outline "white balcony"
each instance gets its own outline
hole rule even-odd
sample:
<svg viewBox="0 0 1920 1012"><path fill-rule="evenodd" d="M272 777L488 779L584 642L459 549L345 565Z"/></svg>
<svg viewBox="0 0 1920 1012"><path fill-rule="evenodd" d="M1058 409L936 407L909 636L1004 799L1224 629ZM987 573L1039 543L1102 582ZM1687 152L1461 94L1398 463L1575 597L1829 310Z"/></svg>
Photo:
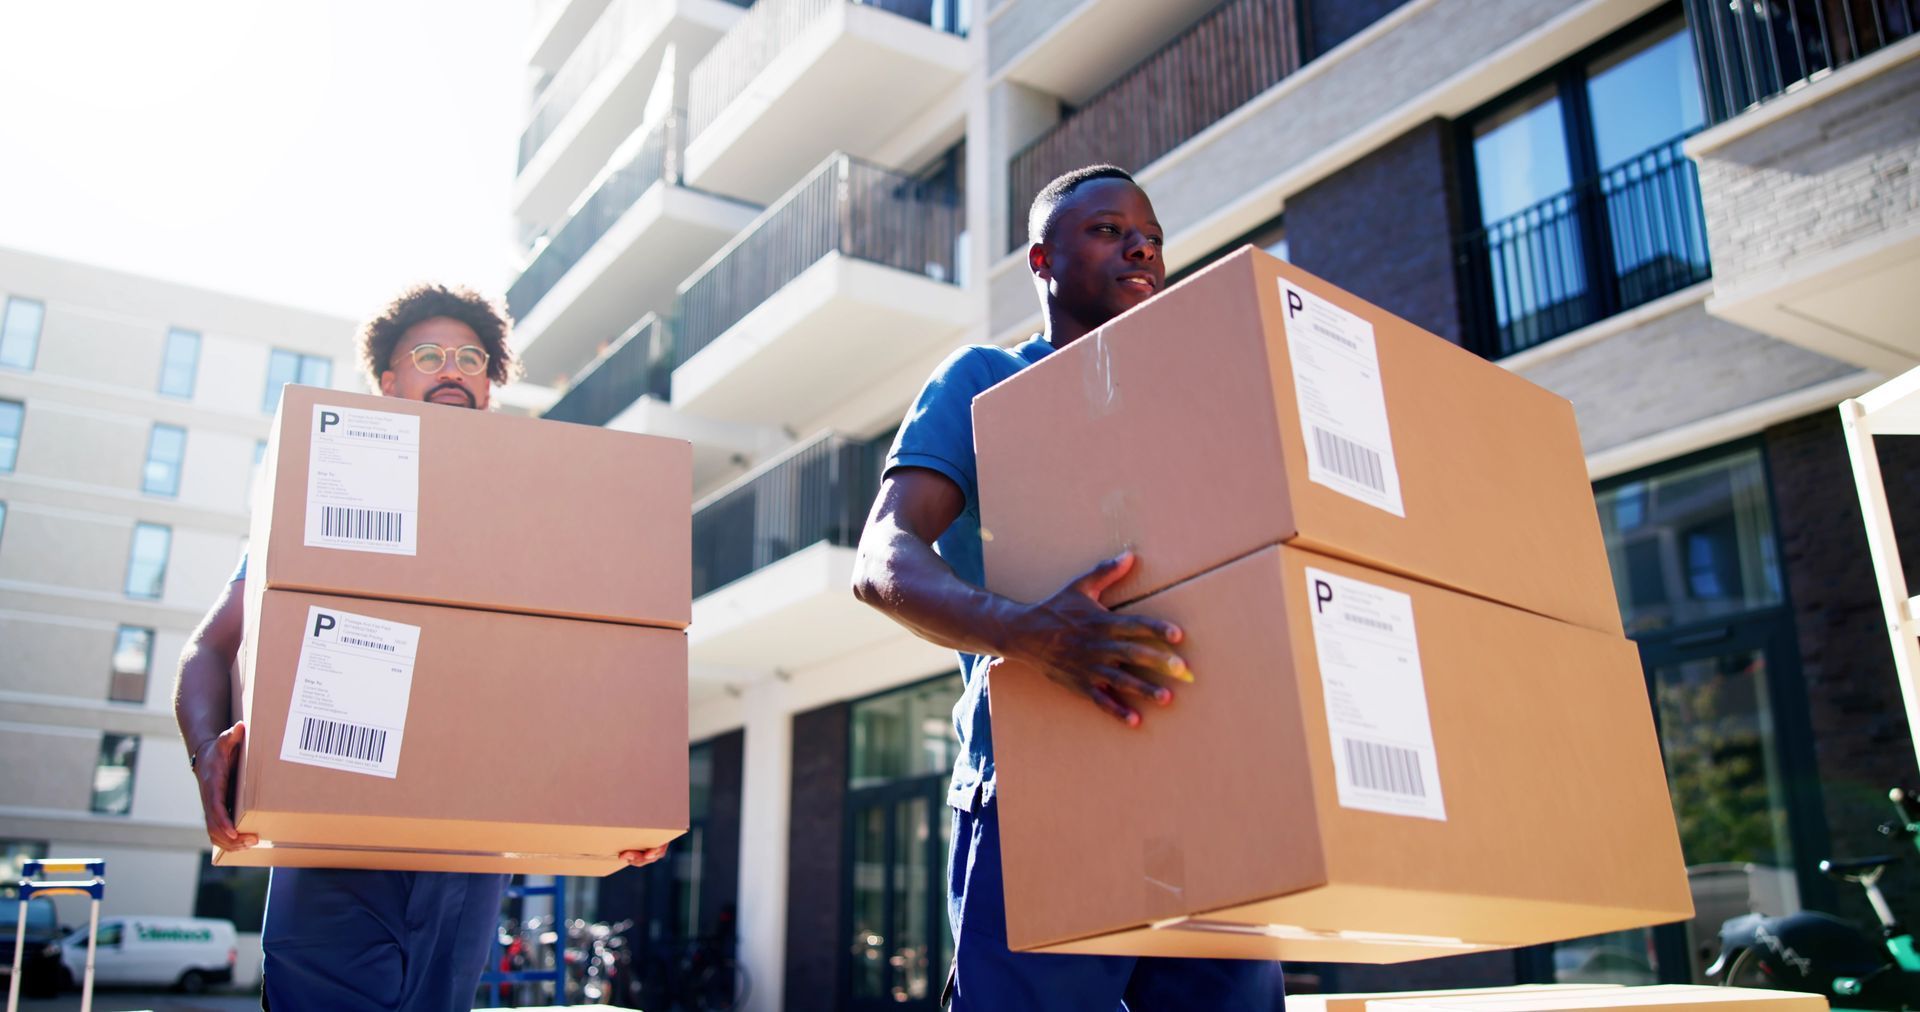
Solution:
<svg viewBox="0 0 1920 1012"><path fill-rule="evenodd" d="M773 208L683 287L678 301L677 362L670 387L673 407L702 417L810 432L821 427L862 428L887 411L896 411L906 391L886 389L887 404L867 405L867 394L904 371L922 370L905 382L914 385L972 321L976 300L953 281L955 265L964 261L958 195L918 189L912 180L838 155Z"/></svg>
<svg viewBox="0 0 1920 1012"><path fill-rule="evenodd" d="M664 103L671 108L674 96L681 95L692 65L744 15L743 5L725 0L613 0L572 50L536 101L519 144L519 170L511 197L515 216L541 226L557 221L617 147L645 117L660 80L672 82Z"/></svg>
<svg viewBox="0 0 1920 1012"><path fill-rule="evenodd" d="M637 132L615 155L592 189L508 290L508 307L515 320L514 345L532 382L551 385L578 371L615 337L642 316L670 308L676 286L754 219L759 209L678 184L678 120L671 118Z"/></svg>
<svg viewBox="0 0 1920 1012"><path fill-rule="evenodd" d="M1040 0L1011 0L1006 11L997 14L988 42L989 73L993 78L1008 80L1055 95L1073 105L1082 105L1219 4L1219 0L1156 0L1150 4L1132 0L1084 0L1062 15L1058 4Z"/></svg>
<svg viewBox="0 0 1920 1012"><path fill-rule="evenodd" d="M969 45L946 23L951 4L887 0L763 0L699 62L689 81L687 175L690 185L758 202L774 201L794 180L836 149L870 159L911 120L963 83L969 63Z"/></svg>
<svg viewBox="0 0 1920 1012"><path fill-rule="evenodd" d="M1911 113L1920 90L1920 34L1895 40L1854 34L1862 25L1836 20L1823 28L1837 33L1835 52L1853 57L1836 67L1817 66L1802 81L1793 78L1809 69L1791 60L1777 64L1770 49L1743 51L1725 33L1708 52L1728 68L1751 70L1749 75L1709 74L1713 112L1728 118L1687 141L1686 150L1698 163L1714 269L1714 291L1707 303L1709 313L1840 360L1891 376L1920 364L1920 213L1911 168L1920 162L1920 122ZM1739 17L1714 8L1716 17Z"/></svg>

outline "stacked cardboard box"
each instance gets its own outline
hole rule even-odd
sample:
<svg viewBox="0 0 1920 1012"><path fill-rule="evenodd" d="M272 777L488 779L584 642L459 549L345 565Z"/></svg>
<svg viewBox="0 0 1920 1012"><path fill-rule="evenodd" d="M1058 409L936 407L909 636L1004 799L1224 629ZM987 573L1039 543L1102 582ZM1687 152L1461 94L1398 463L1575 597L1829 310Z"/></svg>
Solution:
<svg viewBox="0 0 1920 1012"><path fill-rule="evenodd" d="M234 807L239 830L260 836L262 847L215 854L219 864L602 875L623 866L617 853L667 843L688 827L685 627L690 619L691 448L683 442L416 402L289 386L270 437L249 548L245 638L235 684L236 709L249 725Z"/></svg>
<svg viewBox="0 0 1920 1012"><path fill-rule="evenodd" d="M990 682L1010 939L1017 950L1387 962L1528 944L1685 919L1692 908L1636 649L1622 629L1571 406L1562 399L1272 257L1250 249L1231 256L977 398L974 408L988 587L1018 600L1042 600L1102 559L1132 548L1138 564L1106 601L1183 627L1181 651L1198 679L1132 729L1018 664L996 666Z"/></svg>

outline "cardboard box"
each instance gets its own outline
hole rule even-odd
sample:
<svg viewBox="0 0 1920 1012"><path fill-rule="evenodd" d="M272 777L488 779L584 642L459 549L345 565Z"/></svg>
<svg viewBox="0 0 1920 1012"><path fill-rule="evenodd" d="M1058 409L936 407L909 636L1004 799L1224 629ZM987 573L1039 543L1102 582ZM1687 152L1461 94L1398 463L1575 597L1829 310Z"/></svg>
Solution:
<svg viewBox="0 0 1920 1012"><path fill-rule="evenodd" d="M599 875L623 868L617 853L667 843L688 829L687 639L682 631L250 588L237 704L249 727L237 788L237 826L271 847L216 853L215 864Z"/></svg>
<svg viewBox="0 0 1920 1012"><path fill-rule="evenodd" d="M288 385L270 435L249 547L248 581L280 589L683 628L691 619L691 447L682 441L440 405Z"/></svg>
<svg viewBox="0 0 1920 1012"><path fill-rule="evenodd" d="M974 418L988 587L1017 600L1041 601L1097 562L1130 547L1138 552L1137 570L1108 593L1109 602L1132 601L1268 545L1285 543L1357 561L1615 635L1622 627L1573 410L1566 400L1250 246L1206 269L976 398Z"/></svg>
<svg viewBox="0 0 1920 1012"><path fill-rule="evenodd" d="M1286 999L1288 1012L1368 1012L1368 1004L1374 1001L1398 1001L1422 998L1486 997L1532 997L1544 992L1561 995L1607 989L1619 990L1621 985L1579 984L1524 984L1498 987L1360 993L1312 994L1289 994Z"/></svg>
<svg viewBox="0 0 1920 1012"><path fill-rule="evenodd" d="M1142 726L1132 729L1036 673L1005 662L990 674L1009 940L1015 949L1053 952L1263 958L1380 963L1539 943L1688 919L1692 904L1636 646L1629 641L1285 545L1262 550L1123 609L1173 620L1187 630L1183 651L1197 677L1164 708L1144 705Z"/></svg>
<svg viewBox="0 0 1920 1012"><path fill-rule="evenodd" d="M1692 985L1662 985L1567 993L1546 992L1523 995L1473 995L1412 997L1368 1002L1367 1012L1613 1012L1820 1012L1827 1012L1828 1002L1823 996L1810 993Z"/></svg>

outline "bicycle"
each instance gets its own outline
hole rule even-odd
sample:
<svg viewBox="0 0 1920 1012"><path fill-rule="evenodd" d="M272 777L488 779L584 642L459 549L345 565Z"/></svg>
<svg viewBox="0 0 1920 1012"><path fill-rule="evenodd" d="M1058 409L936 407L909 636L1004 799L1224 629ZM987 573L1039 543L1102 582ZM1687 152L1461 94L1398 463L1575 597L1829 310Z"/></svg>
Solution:
<svg viewBox="0 0 1920 1012"><path fill-rule="evenodd" d="M1722 950L1706 974L1723 985L1809 992L1826 996L1837 1009L1920 1010L1920 954L1912 934L1899 922L1878 885L1888 868L1900 860L1899 855L1889 854L1850 860L1822 860L1820 870L1830 877L1860 885L1880 922L1881 938L1877 943L1853 924L1827 914L1807 910L1778 918L1752 914L1726 921L1721 930ZM1883 836L1920 848L1920 799L1898 788L1888 792L1898 817L1878 828Z"/></svg>

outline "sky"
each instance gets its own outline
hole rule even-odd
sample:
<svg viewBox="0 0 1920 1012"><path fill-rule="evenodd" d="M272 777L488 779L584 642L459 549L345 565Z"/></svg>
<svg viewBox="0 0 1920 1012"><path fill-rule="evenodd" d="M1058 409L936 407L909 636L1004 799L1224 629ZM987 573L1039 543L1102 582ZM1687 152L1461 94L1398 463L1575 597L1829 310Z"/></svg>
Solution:
<svg viewBox="0 0 1920 1012"><path fill-rule="evenodd" d="M409 282L433 277L501 292L517 270L509 207L517 140L525 113L525 61L532 21L530 0L34 0L0 5L0 244L353 318L363 317Z"/></svg>

